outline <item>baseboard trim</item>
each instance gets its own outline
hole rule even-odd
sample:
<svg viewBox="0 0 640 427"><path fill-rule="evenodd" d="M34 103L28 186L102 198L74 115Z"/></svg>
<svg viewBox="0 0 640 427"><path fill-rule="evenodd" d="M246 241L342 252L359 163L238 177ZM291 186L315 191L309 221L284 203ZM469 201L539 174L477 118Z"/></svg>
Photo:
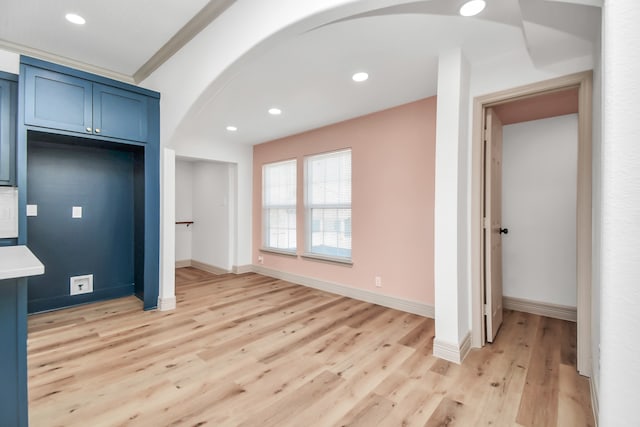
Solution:
<svg viewBox="0 0 640 427"><path fill-rule="evenodd" d="M174 310L176 307L176 298L177 297L174 296L170 297L165 297L167 298L158 297L158 301L157 308L158 306L158 311L167 311Z"/></svg>
<svg viewBox="0 0 640 427"><path fill-rule="evenodd" d="M191 267L193 267L210 273L220 275L229 273L230 271L228 270L195 260L191 260Z"/></svg>
<svg viewBox="0 0 640 427"><path fill-rule="evenodd" d="M192 260L180 260L175 262L175 268L180 268L191 267Z"/></svg>
<svg viewBox="0 0 640 427"><path fill-rule="evenodd" d="M433 306L399 298L380 294L365 290L354 288L336 283L268 268L261 265L252 265L252 271L256 273L321 290L327 292L344 296L358 300L426 317L430 318L434 318L435 312Z"/></svg>
<svg viewBox="0 0 640 427"><path fill-rule="evenodd" d="M32 314L51 311L86 304L133 295L135 295L135 284L112 287L101 289L95 289L90 293L75 295L66 295L49 298L40 298L27 301L27 310L28 314ZM147 307L150 309L156 307Z"/></svg>
<svg viewBox="0 0 640 427"><path fill-rule="evenodd" d="M596 426L597 427L598 423L599 409L599 397L597 385L593 377L589 379L590 387L591 400L593 413Z"/></svg>
<svg viewBox="0 0 640 427"><path fill-rule="evenodd" d="M229 271L215 266L200 262L188 259L190 260L180 260L175 262L175 269L179 268L192 267L215 274L225 274L229 273ZM235 274L240 274L253 272L253 265L250 264L248 265L233 266L231 272Z"/></svg>
<svg viewBox="0 0 640 427"><path fill-rule="evenodd" d="M254 271L253 266L253 265L248 264L250 265L242 265L238 266L234 265L232 268L232 273L236 274L240 274L249 273Z"/></svg>
<svg viewBox="0 0 640 427"><path fill-rule="evenodd" d="M468 332L462 342L460 346L460 352L461 362L465 360L471 350L471 334L472 333Z"/></svg>
<svg viewBox="0 0 640 427"><path fill-rule="evenodd" d="M577 308L573 307L542 302L503 296L503 304L504 308L553 318L575 322L577 321Z"/></svg>
<svg viewBox="0 0 640 427"><path fill-rule="evenodd" d="M434 356L460 365L469 353L471 348L471 336L468 332L460 344L452 344L448 342L440 340L436 337L434 340L433 351Z"/></svg>

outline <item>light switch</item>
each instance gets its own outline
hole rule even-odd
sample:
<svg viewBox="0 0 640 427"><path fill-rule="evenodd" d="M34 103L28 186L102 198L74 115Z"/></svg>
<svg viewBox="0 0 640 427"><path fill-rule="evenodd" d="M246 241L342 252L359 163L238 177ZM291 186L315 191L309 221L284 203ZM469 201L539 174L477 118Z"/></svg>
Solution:
<svg viewBox="0 0 640 427"><path fill-rule="evenodd" d="M72 211L72 218L82 218L82 207L78 206L73 206Z"/></svg>
<svg viewBox="0 0 640 427"><path fill-rule="evenodd" d="M26 205L26 213L27 217L37 217L38 215L38 205Z"/></svg>

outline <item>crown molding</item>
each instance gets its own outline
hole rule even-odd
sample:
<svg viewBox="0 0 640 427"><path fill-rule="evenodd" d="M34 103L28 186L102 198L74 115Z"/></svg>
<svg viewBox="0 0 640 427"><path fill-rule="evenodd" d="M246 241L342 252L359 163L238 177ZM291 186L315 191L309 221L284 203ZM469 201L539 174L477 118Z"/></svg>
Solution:
<svg viewBox="0 0 640 427"><path fill-rule="evenodd" d="M104 68L92 65L63 56L37 49L3 40L0 40L0 48L9 51L22 55L30 56L39 59L67 66L94 74L131 84L135 84L133 77L126 74L117 72Z"/></svg>
<svg viewBox="0 0 640 427"><path fill-rule="evenodd" d="M183 47L234 3L237 0L220 0L218 1L210 1L172 37L146 62L133 74L133 81L138 84L149 76Z"/></svg>

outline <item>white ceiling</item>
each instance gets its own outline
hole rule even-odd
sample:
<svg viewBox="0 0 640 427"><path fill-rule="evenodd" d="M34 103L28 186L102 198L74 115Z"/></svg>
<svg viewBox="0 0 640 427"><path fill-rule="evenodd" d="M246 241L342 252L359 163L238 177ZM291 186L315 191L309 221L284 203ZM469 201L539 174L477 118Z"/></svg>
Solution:
<svg viewBox="0 0 640 427"><path fill-rule="evenodd" d="M99 1L77 0L2 0L0 10L0 48L4 45L16 50L28 52L33 49L62 57L87 65L101 68L126 76L131 76L195 15L207 4L209 0L117 0ZM87 20L85 25L80 26L69 23L65 18L66 13L77 13Z"/></svg>
<svg viewBox="0 0 640 427"><path fill-rule="evenodd" d="M469 54L469 60L474 61L495 53L525 48L521 30L515 27L478 20L468 20L458 17L417 14L400 14L388 16L374 16L345 21L322 27L281 44L245 66L209 103L201 114L207 115L207 136L214 139L230 139L236 142L255 144L417 100L436 94L438 59L439 50L449 46L462 45ZM351 75L359 71L367 71L370 76L368 81L361 83L352 82ZM270 116L266 111L272 106L280 107L284 113L279 116ZM237 126L239 130L231 135L225 129L227 125Z"/></svg>
<svg viewBox="0 0 640 427"><path fill-rule="evenodd" d="M464 0L425 0L384 9L329 24L287 40L270 50L243 62L231 81L207 101L206 106L190 116L182 127L199 140L226 141L242 144L256 144L417 100L436 94L438 53L447 47L461 45L471 63L513 51L527 52L535 65L543 67L555 62L590 55L599 32L599 8L584 5L598 0L553 0L489 0L486 10L476 18L463 18L457 15L457 8ZM107 2L89 2L85 0L3 0L0 22L0 45L28 53L41 51L86 65L112 71L124 76L131 76L209 2L205 0L111 0ZM66 12L77 12L87 18L87 24L79 28L63 19ZM371 79L359 85L350 80L355 71L368 71ZM274 117L266 113L272 105L281 108L284 114ZM233 134L225 130L228 124L240 129Z"/></svg>
<svg viewBox="0 0 640 427"><path fill-rule="evenodd" d="M471 64L516 51L527 52L535 65L541 67L574 58L581 58L592 53L593 43L599 32L599 8L537 0L491 0L483 13L476 18L462 18L456 12L461 1L434 0L387 8L326 25L287 41L247 63L206 105L188 128L189 136L200 140L231 141L242 144L257 144L400 105L436 94L438 59L439 52L450 47L461 46ZM370 73L370 80L359 84L352 82L351 75L358 70ZM271 116L266 112L273 105L284 110L281 116ZM237 126L238 132L226 132L226 125ZM545 15L544 10L554 13L552 17Z"/></svg>

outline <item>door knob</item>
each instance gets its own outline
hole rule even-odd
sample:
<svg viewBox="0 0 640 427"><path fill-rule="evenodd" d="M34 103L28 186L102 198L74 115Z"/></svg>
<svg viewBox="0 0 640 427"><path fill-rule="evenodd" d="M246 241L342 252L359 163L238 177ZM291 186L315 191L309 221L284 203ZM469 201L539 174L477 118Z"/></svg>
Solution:
<svg viewBox="0 0 640 427"><path fill-rule="evenodd" d="M508 228L501 228L499 229L500 233L501 234L508 234L509 231Z"/></svg>

